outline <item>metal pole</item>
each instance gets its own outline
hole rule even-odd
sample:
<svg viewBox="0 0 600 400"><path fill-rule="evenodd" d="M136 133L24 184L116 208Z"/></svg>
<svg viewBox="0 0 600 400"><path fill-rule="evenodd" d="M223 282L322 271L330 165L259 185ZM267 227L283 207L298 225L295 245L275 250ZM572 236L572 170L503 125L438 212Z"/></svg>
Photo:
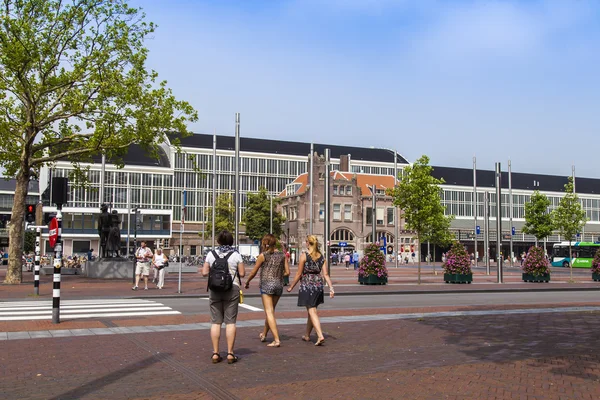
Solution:
<svg viewBox="0 0 600 400"><path fill-rule="evenodd" d="M39 295L39 279L40 265L41 253L40 249L41 239L41 227L37 226L36 229L35 255L34 276L34 295Z"/></svg>
<svg viewBox="0 0 600 400"><path fill-rule="evenodd" d="M486 274L490 276L490 262L489 251L490 247L489 242L489 233L490 229L489 218L490 214L489 203L489 192L484 190L484 254L486 269Z"/></svg>
<svg viewBox="0 0 600 400"><path fill-rule="evenodd" d="M212 200L212 249L216 248L215 247L215 239L216 231L215 233L216 202L216 186L217 178L216 163L217 159L216 155L217 141L216 132L213 136L213 174L212 179L213 177Z"/></svg>
<svg viewBox="0 0 600 400"><path fill-rule="evenodd" d="M376 242L376 185L373 185L372 188L372 243L375 244Z"/></svg>
<svg viewBox="0 0 600 400"><path fill-rule="evenodd" d="M271 194L270 199L270 229L269 233L272 234L273 234L273 197Z"/></svg>
<svg viewBox="0 0 600 400"><path fill-rule="evenodd" d="M56 218L58 225L58 235L54 249L55 253L53 276L53 292L52 315L52 322L56 324L60 323L60 295L61 273L63 249L62 248L62 204L57 204L57 211Z"/></svg>
<svg viewBox="0 0 600 400"><path fill-rule="evenodd" d="M573 193L576 193L575 180L575 167L576 166L572 165L572 173L573 189Z"/></svg>
<svg viewBox="0 0 600 400"><path fill-rule="evenodd" d="M181 290L182 268L183 258L183 244L182 235L185 228L184 226L185 222L186 200L186 191L185 188L182 192L182 203L180 227L180 244L179 242L180 248L179 259L178 282L178 293L182 293ZM184 188L185 186L185 174L184 176Z"/></svg>
<svg viewBox="0 0 600 400"><path fill-rule="evenodd" d="M511 164L511 160L508 160L508 176L509 198L509 210L510 232L510 247L509 252L510 262L510 266L513 267L513 260L514 256L513 251L513 238L512 234L513 228L513 204L512 187Z"/></svg>
<svg viewBox="0 0 600 400"><path fill-rule="evenodd" d="M136 274L135 274L137 263L137 240L138 212L138 208L136 207L133 209L134 213L134 248L133 267L133 271L132 282L135 286L135 278Z"/></svg>
<svg viewBox="0 0 600 400"><path fill-rule="evenodd" d="M330 182L330 149L326 148L325 151L325 161L324 188L325 206L324 225L324 248L325 258L327 262L328 269L329 275L331 271L330 254L330 246L329 242L330 238ZM312 198L312 191L311 196Z"/></svg>
<svg viewBox="0 0 600 400"><path fill-rule="evenodd" d="M394 246L395 250L395 267L398 268L399 266L399 216L398 207L394 207L395 221L395 242ZM398 174L397 163L397 152L395 149L394 154L394 187L398 186L397 185Z"/></svg>
<svg viewBox="0 0 600 400"><path fill-rule="evenodd" d="M235 247L239 249L239 233L240 207L239 190L240 186L239 181L239 168L240 162L239 158L240 136L240 113L236 113L235 116L235 197L234 201L235 211L235 237L234 239Z"/></svg>
<svg viewBox="0 0 600 400"><path fill-rule="evenodd" d="M310 187L309 188L310 192L309 205L309 211L308 215L309 221L309 234L312 235L313 233L313 193L314 195L313 188L313 171L314 163L313 165L314 151L314 147L313 143L310 144L309 165L309 183Z"/></svg>
<svg viewBox="0 0 600 400"><path fill-rule="evenodd" d="M501 209L502 211L501 190L501 163L495 163L496 175L496 232L497 238L496 242L497 268L497 283L503 283L503 274L502 265L503 261L502 250L502 216Z"/></svg>
<svg viewBox="0 0 600 400"><path fill-rule="evenodd" d="M477 225L478 224L477 217L477 195L476 172L476 157L473 157L473 202L474 228L474 266L477 267L478 265L478 250Z"/></svg>
<svg viewBox="0 0 600 400"><path fill-rule="evenodd" d="M127 222L127 241L126 239L127 246L126 255L126 259L129 259L130 237L130 230L131 214L130 193L130 188L128 184L127 191L127 213L128 217Z"/></svg>
<svg viewBox="0 0 600 400"><path fill-rule="evenodd" d="M104 198L105 178L106 158L105 154L103 153L102 155L102 159L100 175L100 183L99 202L99 206L103 204L104 202Z"/></svg>

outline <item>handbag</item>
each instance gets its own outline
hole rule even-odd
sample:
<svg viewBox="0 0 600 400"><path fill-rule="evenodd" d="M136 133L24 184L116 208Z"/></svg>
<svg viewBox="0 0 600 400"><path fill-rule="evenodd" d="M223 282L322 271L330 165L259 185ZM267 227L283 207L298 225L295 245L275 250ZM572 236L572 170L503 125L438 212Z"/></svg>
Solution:
<svg viewBox="0 0 600 400"><path fill-rule="evenodd" d="M163 265L163 268L165 268L169 266L169 262L167 261L165 261Z"/></svg>

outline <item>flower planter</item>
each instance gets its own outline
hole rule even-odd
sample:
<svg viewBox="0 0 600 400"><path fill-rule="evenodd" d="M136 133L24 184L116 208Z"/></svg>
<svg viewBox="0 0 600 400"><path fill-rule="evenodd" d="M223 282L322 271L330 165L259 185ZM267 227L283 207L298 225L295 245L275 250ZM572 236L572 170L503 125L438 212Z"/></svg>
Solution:
<svg viewBox="0 0 600 400"><path fill-rule="evenodd" d="M550 280L550 274L546 273L538 275L523 273L522 276L523 281L528 282L549 282Z"/></svg>
<svg viewBox="0 0 600 400"><path fill-rule="evenodd" d="M595 281L600 281L600 273L592 273L592 279Z"/></svg>
<svg viewBox="0 0 600 400"><path fill-rule="evenodd" d="M472 281L472 273L468 274L452 274L444 273L444 281L447 283L465 283L470 284Z"/></svg>
<svg viewBox="0 0 600 400"><path fill-rule="evenodd" d="M381 277L381 278L376 275L369 275L365 277L361 277L359 274L358 280L360 284L369 285L385 285L387 282L387 277Z"/></svg>

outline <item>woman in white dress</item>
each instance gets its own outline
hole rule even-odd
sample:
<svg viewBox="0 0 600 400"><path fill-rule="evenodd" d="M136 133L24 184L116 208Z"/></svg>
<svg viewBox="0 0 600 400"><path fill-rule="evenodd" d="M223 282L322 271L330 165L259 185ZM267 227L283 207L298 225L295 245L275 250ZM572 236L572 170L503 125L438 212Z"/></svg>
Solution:
<svg viewBox="0 0 600 400"><path fill-rule="evenodd" d="M165 263L168 262L168 258L164 254L159 247L153 257L153 261L152 262L155 269L158 270L158 279L157 288L162 289L164 285L164 279L166 272L166 268Z"/></svg>

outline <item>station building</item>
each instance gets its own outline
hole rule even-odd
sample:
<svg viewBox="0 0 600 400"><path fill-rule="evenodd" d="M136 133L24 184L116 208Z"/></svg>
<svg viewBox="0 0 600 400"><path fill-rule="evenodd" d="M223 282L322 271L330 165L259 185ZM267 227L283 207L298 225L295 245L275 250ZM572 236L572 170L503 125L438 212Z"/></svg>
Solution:
<svg viewBox="0 0 600 400"><path fill-rule="evenodd" d="M78 187L70 181L69 201L63 208L63 231L66 254L83 252L90 248L98 250L97 220L102 202L109 204L122 217L121 236L125 248L128 229L132 244L135 224L132 215L127 218L128 211L135 206L141 210L142 224L137 233L138 240L146 240L151 247L160 245L172 254L197 255L212 242L208 221L212 200L212 176L214 163L217 175L216 194L234 193L235 137L216 135L216 157L213 161L213 134L195 134L180 140L180 150L170 142L161 145L159 159L149 157L140 146L131 146L124 160L124 168L119 168L109 159L106 164L104 179L104 197L100 199L102 164L99 158L80 167L88 168L89 187ZM330 243L334 250L341 242L360 251L371 241L373 213L370 209L371 185L378 184L378 204L374 214L378 239L380 235L397 250L412 251L415 245L412 233L406 230L402 219L394 215L391 199L384 197L385 188L393 185L395 167L400 171L409 164L408 160L393 150L321 144L313 144L314 168L324 168L318 161L327 147L331 151L332 218ZM263 185L271 196L280 196L283 200L282 208L287 218L284 228L284 239L297 251L301 250L308 223L308 203L304 197L308 176L310 143L240 137L240 218L244 211L248 192L255 192ZM473 209L473 170L468 169L434 166L434 176L445 179L442 199L448 214L456 215L451 228L459 239L474 253L475 223ZM535 189L549 196L554 209L562 196L568 177L512 172L514 253L518 254L534 243L534 238L523 234L524 206ZM581 241L597 240L600 235L600 180L576 177L576 189L589 220L580 236ZM490 226L495 227L495 171L477 170L477 223L482 228L477 236L479 258L483 256L483 192L490 192ZM56 211L51 198L51 176L68 176L73 169L69 161L60 161L41 171L39 186L47 218ZM504 171L502 179L503 254L508 254L506 235L511 233L508 193L508 176ZM324 204L316 178L312 231L322 233L321 208ZM491 256L495 257L495 228L490 230ZM547 239L547 246L565 239L555 234ZM182 225L182 192L186 191L186 209ZM240 243L250 243L244 234L244 226L240 225ZM426 244L422 244L416 248L417 253L426 254ZM322 178L324 171L315 171L315 177ZM398 222L398 244L394 236Z"/></svg>

